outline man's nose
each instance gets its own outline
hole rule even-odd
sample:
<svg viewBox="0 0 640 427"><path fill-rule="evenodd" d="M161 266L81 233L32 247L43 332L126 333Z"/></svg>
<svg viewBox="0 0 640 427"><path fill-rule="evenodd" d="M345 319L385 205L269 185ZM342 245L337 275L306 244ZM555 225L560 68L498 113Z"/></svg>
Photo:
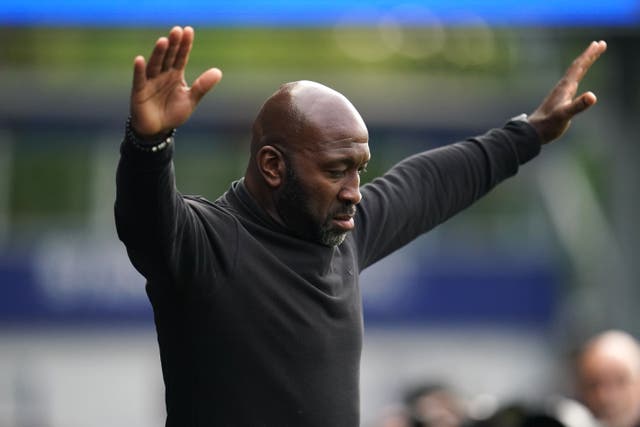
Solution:
<svg viewBox="0 0 640 427"><path fill-rule="evenodd" d="M356 205L361 202L362 196L360 190L360 175L356 172L349 174L345 180L338 196L341 201L349 203Z"/></svg>

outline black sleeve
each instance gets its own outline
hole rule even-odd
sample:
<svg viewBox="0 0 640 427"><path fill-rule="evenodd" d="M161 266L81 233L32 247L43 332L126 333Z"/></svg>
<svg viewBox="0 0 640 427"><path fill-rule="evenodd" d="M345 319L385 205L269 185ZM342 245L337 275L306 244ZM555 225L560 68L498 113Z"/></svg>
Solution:
<svg viewBox="0 0 640 427"><path fill-rule="evenodd" d="M507 123L503 128L491 130L483 135L460 142L414 155L400 162L383 176L362 187L363 198L358 211L354 236L358 247L360 268L365 268L461 211L484 195L500 182L516 173L519 166L536 156L540 151L540 140L534 128L525 121L515 120Z"/></svg>
<svg viewBox="0 0 640 427"><path fill-rule="evenodd" d="M214 206L200 199L183 197L176 188L173 161L173 144L158 152L141 151L125 138L120 148L121 155L116 176L115 222L119 238L125 245L131 261L135 267L151 284L163 286L191 286L195 285L211 287L221 264L230 265L229 257L236 255L233 247L235 240L228 235L234 231L234 226L216 226L225 219ZM220 230L224 230L227 235L221 237ZM226 251L219 250L224 244Z"/></svg>

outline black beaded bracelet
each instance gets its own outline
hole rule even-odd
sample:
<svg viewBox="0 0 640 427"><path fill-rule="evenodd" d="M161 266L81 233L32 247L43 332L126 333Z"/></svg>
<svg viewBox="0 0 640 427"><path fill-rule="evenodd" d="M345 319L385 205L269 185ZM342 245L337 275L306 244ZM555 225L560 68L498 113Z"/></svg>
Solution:
<svg viewBox="0 0 640 427"><path fill-rule="evenodd" d="M168 147L173 141L176 131L174 127L168 135L162 138L162 140L156 141L143 141L137 136L131 125L131 116L129 116L126 123L125 140L135 147L137 149L146 152L156 152L161 151Z"/></svg>

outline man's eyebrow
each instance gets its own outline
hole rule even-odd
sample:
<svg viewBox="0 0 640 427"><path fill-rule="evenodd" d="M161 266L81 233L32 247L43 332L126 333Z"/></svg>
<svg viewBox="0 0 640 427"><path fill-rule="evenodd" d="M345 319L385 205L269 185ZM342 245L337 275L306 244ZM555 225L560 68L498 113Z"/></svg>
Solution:
<svg viewBox="0 0 640 427"><path fill-rule="evenodd" d="M368 157L362 162L357 160L352 157L337 157L332 159L328 159L322 163L326 166L345 165L349 167L356 167L354 166L366 167L371 159Z"/></svg>

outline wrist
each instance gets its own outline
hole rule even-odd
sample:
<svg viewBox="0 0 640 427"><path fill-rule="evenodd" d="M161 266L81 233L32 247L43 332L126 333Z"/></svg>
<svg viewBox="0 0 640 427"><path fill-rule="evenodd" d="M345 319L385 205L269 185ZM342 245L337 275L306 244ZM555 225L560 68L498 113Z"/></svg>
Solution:
<svg viewBox="0 0 640 427"><path fill-rule="evenodd" d="M170 131L155 135L149 136L143 136L136 132L132 124L132 118L129 116L126 123L125 137L125 141L141 151L150 152L155 152L163 150L173 143L174 137L176 130L175 128L170 130Z"/></svg>

